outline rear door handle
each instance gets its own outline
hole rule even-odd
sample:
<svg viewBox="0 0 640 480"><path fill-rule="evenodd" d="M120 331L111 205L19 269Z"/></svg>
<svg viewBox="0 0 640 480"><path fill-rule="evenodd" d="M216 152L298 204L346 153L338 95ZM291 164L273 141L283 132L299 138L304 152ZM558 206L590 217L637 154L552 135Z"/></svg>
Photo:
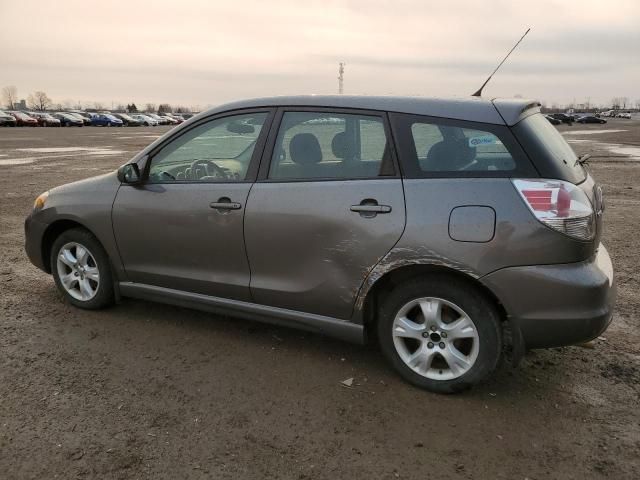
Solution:
<svg viewBox="0 0 640 480"><path fill-rule="evenodd" d="M222 197L216 202L211 202L210 207L214 209L233 210L238 210L242 208L241 204L237 202L233 202L227 197Z"/></svg>
<svg viewBox="0 0 640 480"><path fill-rule="evenodd" d="M391 206L385 205L360 204L358 205L351 205L350 210L354 212L369 213L390 213L392 210Z"/></svg>

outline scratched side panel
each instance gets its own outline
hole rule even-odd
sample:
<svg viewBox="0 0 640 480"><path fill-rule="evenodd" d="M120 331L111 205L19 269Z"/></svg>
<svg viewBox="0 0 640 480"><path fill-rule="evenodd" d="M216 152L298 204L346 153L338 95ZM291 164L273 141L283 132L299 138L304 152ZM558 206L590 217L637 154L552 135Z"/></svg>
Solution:
<svg viewBox="0 0 640 480"><path fill-rule="evenodd" d="M593 249L589 243L576 241L546 227L536 220L521 200L509 179L478 178L474 179L416 179L404 181L407 215L407 225L400 241L369 274L358 296L356 309L361 309L367 293L377 280L390 271L407 265L424 264L443 266L456 270L477 278L504 267L515 266L566 263L583 261L591 255ZM456 207L464 205L482 205L492 207L496 213L495 235L491 241L482 243L454 241L449 235L448 225L451 211Z"/></svg>
<svg viewBox="0 0 640 480"><path fill-rule="evenodd" d="M250 192L245 215L245 237L251 272L251 294L256 303L323 315L341 319L350 319L357 294L369 272L387 253L401 236L405 221L404 199L401 179L270 183L256 183ZM379 204L392 206L391 212L368 218L350 210L350 206L360 204L363 199L376 199Z"/></svg>

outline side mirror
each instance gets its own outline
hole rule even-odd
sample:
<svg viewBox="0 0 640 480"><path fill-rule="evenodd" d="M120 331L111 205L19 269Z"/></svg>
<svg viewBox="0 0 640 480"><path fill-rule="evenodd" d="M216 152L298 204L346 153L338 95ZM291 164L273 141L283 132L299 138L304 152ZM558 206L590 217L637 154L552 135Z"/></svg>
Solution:
<svg viewBox="0 0 640 480"><path fill-rule="evenodd" d="M139 168L136 163L130 163L120 167L117 172L118 179L121 183L130 184L137 184L141 182L141 177Z"/></svg>

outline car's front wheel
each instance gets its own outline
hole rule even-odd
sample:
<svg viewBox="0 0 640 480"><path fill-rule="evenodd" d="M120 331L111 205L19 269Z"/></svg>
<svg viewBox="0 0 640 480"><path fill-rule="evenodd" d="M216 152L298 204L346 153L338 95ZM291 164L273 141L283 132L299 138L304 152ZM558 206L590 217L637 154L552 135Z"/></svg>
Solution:
<svg viewBox="0 0 640 480"><path fill-rule="evenodd" d="M51 251L51 269L57 288L69 302L78 307L88 309L96 309L103 308L112 304L114 300L113 278L108 257L103 247L93 234L82 228L66 230L53 243Z"/></svg>
<svg viewBox="0 0 640 480"><path fill-rule="evenodd" d="M382 302L378 320L378 337L383 353L402 377L410 383L437 393L451 393L463 390L484 380L496 368L502 348L500 316L495 306L482 292L466 282L455 277L438 275L427 278L411 280L395 287Z"/></svg>

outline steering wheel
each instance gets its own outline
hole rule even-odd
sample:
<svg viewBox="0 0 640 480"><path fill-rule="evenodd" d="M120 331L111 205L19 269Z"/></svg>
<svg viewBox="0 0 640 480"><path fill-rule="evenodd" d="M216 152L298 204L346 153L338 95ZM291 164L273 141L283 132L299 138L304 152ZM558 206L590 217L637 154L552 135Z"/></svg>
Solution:
<svg viewBox="0 0 640 480"><path fill-rule="evenodd" d="M196 167L200 166L204 166L207 177L209 174L209 168L211 168L215 174L214 176L219 177L223 179L228 179L228 173L223 168L218 165L213 161L208 159L199 159L192 162L191 167L191 171L194 172L196 171Z"/></svg>
<svg viewBox="0 0 640 480"><path fill-rule="evenodd" d="M163 170L164 171L159 172L158 176L165 176L172 180L176 180L176 177L172 174L168 172Z"/></svg>

